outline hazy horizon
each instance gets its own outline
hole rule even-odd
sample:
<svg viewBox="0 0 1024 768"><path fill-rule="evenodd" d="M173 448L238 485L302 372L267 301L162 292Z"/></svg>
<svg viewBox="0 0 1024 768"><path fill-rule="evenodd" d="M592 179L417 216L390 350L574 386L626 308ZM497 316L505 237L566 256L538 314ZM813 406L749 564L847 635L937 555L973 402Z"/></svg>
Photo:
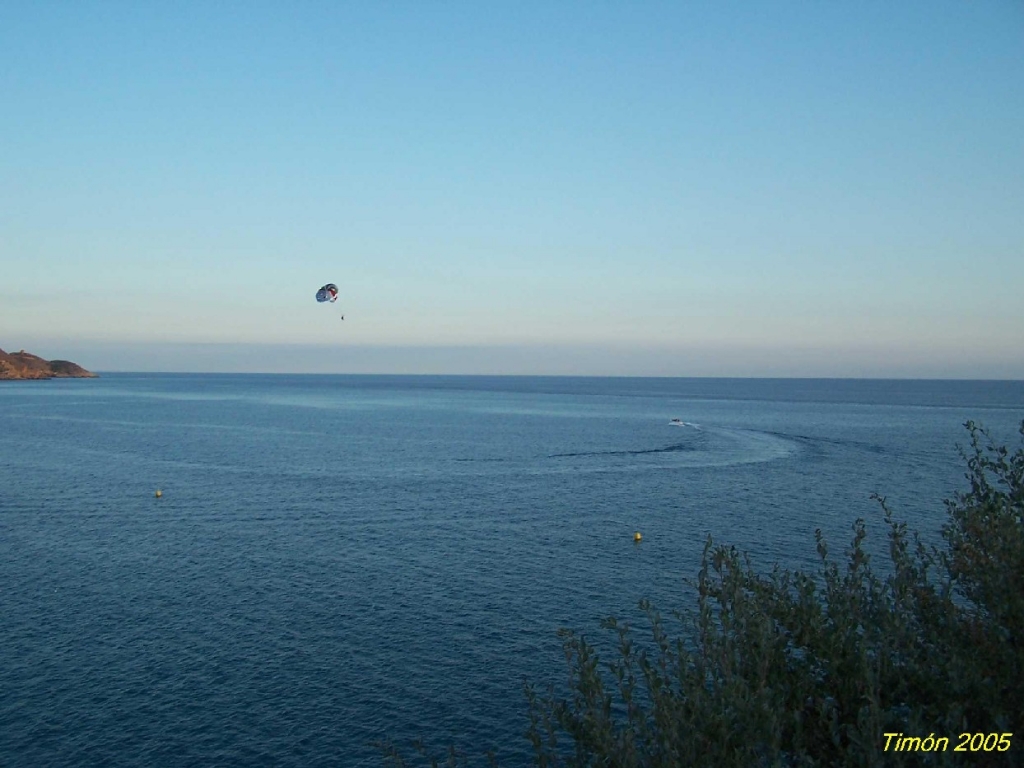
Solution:
<svg viewBox="0 0 1024 768"><path fill-rule="evenodd" d="M8 118L0 128L0 347L73 360L90 369L248 371L262 364L300 372L1024 379L1024 6L1020 2L860 4L753 3L741 5L534 3L480 6L471 3L122 5L88 1L15 4L0 13L0 89ZM328 281L341 288L337 305L316 304L313 294Z"/></svg>
<svg viewBox="0 0 1024 768"><path fill-rule="evenodd" d="M968 358L953 364L934 365L913 355L913 350L890 350L900 363L883 364L873 359L874 350L831 350L809 349L765 350L727 350L692 348L609 349L595 345L590 347L538 346L413 346L407 347L246 344L186 343L156 345L53 342L34 346L0 346L6 352L24 350L48 359L69 359L96 373L238 373L579 376L705 378L781 378L1023 380L1018 369L989 358Z"/></svg>

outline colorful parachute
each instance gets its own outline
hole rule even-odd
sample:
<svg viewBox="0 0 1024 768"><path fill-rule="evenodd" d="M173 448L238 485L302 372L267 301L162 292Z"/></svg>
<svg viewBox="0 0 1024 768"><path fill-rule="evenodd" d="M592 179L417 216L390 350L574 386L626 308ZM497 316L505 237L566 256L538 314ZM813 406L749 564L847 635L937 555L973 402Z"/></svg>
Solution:
<svg viewBox="0 0 1024 768"><path fill-rule="evenodd" d="M338 289L336 285L332 283L323 286L316 292L316 300L321 303L328 302L334 303L337 299L338 295Z"/></svg>
<svg viewBox="0 0 1024 768"><path fill-rule="evenodd" d="M317 291L316 296L317 302L322 303L328 302L333 303L337 300L339 291L336 285L332 283L330 283L323 286ZM344 315L341 315L341 319L344 320Z"/></svg>

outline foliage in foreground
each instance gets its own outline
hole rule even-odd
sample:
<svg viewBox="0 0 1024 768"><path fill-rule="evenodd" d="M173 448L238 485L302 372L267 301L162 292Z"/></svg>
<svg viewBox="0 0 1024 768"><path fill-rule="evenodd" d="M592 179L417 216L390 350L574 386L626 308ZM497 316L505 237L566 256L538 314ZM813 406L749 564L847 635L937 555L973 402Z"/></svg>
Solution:
<svg viewBox="0 0 1024 768"><path fill-rule="evenodd" d="M864 549L865 525L859 519L842 565L831 556L819 531L817 537L821 568L815 575L776 567L769 575L758 574L739 551L707 542L697 581L697 618L674 612L672 622L683 631L673 638L661 616L644 601L652 635L638 643L629 627L608 618L604 626L617 634L619 657L605 664L582 635L562 630L570 677L569 697L527 686L531 718L527 734L538 766L765 766L1024 765L1024 446L1014 453L993 444L987 433L968 421L971 445L964 453L970 489L946 501L948 520L943 529L944 548L929 547L894 519L883 498L879 499L888 527L890 565L878 574ZM954 752L962 733L1010 734L1010 749L972 752ZM388 754L395 766L405 763L395 751Z"/></svg>

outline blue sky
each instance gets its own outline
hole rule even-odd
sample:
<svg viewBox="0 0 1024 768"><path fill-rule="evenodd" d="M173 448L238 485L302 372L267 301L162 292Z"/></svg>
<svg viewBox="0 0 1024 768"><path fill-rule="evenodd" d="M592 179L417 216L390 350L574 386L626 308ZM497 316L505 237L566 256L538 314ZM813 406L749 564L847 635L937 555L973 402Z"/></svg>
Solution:
<svg viewBox="0 0 1024 768"><path fill-rule="evenodd" d="M71 359L96 370L158 370L1024 378L1024 3L1006 2L457 3L453 2L8 3L0 15L0 347ZM337 307L316 305L312 294L326 281L342 288Z"/></svg>

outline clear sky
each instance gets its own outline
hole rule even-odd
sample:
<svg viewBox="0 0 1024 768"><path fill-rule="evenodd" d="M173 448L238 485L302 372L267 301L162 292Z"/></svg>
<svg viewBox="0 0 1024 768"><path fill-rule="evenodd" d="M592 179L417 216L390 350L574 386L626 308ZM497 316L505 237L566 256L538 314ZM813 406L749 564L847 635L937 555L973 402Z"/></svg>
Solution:
<svg viewBox="0 0 1024 768"><path fill-rule="evenodd" d="M216 2L82 2L0 4L0 348L71 359L95 370L155 370L1024 378L1024 4L1018 0L862 2ZM317 305L312 295L327 281L342 289L337 306Z"/></svg>

